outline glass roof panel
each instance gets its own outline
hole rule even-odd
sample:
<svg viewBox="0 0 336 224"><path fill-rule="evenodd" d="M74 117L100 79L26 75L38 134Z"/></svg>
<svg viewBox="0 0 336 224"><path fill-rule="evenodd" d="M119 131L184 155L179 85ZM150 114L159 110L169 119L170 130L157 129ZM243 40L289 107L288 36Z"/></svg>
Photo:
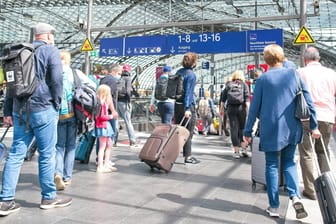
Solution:
<svg viewBox="0 0 336 224"><path fill-rule="evenodd" d="M146 35L156 35L204 32L214 31L219 32L261 29L280 28L284 30L285 50L288 58L299 63L300 47L291 44L300 30L299 19L270 20L270 18L279 16L296 17L300 14L300 0L208 0L163 0L159 1L133 0L93 0L91 27L95 28L112 27L108 32L91 32L91 42L97 51L99 47L99 40L103 37L116 37ZM84 61L85 53L81 53L80 49L86 37L86 22L88 15L88 0L82 0L64 1L58 0L0 0L0 48L8 43L26 41L30 41L30 27L39 22L48 22L57 28L56 43L57 47L70 50L73 56L72 65L81 69ZM320 1L319 10L319 15L314 15L315 10L311 0L307 0L305 5L308 16L306 26L321 52L322 62L329 67L336 68L336 26L332 19L336 12L336 0L330 0ZM142 72L138 78L140 85L144 88L150 88L154 75L156 65L170 63L175 69L180 66L181 55L168 55L164 56L132 57L91 57L91 64L128 63L134 68L140 65ZM215 73L219 81L236 68L244 68L247 64L256 62L254 55L245 53L243 54L235 54L215 55L216 64ZM150 27L148 25L173 23L178 24L172 27ZM202 25L202 21L231 21L213 25ZM199 21L198 24L179 26L178 23ZM268 21L248 21L259 17L263 18L267 17ZM200 55L201 60L210 60L210 55ZM245 18L247 22L239 23L235 21ZM132 25L138 28L127 28ZM83 26L78 25L80 20Z"/></svg>

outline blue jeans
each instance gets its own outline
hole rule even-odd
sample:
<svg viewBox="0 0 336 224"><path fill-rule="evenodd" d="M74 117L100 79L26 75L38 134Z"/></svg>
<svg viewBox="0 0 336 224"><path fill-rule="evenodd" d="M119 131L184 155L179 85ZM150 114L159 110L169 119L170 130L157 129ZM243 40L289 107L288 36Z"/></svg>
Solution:
<svg viewBox="0 0 336 224"><path fill-rule="evenodd" d="M57 132L56 155L56 159L55 174L60 174L64 180L71 180L73 171L75 157L76 143L76 134L77 130L76 119L77 118L74 117L58 121Z"/></svg>
<svg viewBox="0 0 336 224"><path fill-rule="evenodd" d="M131 108L129 108L128 103L125 101L118 101L117 105L118 115L124 119L129 139L131 143L135 143L136 141L136 139L134 129L131 120Z"/></svg>
<svg viewBox="0 0 336 224"><path fill-rule="evenodd" d="M56 195L56 187L54 182L55 162L55 148L57 137L57 129L58 113L52 106L48 110L37 112L30 112L29 117L29 130L26 130L26 115L23 111L23 121L20 125L20 114L13 112L14 131L13 142L3 170L2 183L2 190L0 196L1 200L13 200L15 197L16 184L17 185L21 167L24 161L29 143L35 135L39 154L38 162L39 176L39 181L41 188L42 199L48 199L46 200L54 199Z"/></svg>
<svg viewBox="0 0 336 224"><path fill-rule="evenodd" d="M209 113L206 115L201 116L202 124L203 128L202 132L203 130L203 133L207 134L210 130L210 127L212 123L212 115L213 114Z"/></svg>
<svg viewBox="0 0 336 224"><path fill-rule="evenodd" d="M266 178L267 192L269 201L269 205L273 208L278 208L280 204L279 201L279 176L278 172L279 168L279 152L275 151L276 152L265 152L266 166L265 172ZM288 193L289 197L295 196L300 197L300 193L299 189L297 169L295 161L295 155L296 145L289 145L280 151L281 155L282 172L283 172Z"/></svg>
<svg viewBox="0 0 336 224"><path fill-rule="evenodd" d="M157 105L159 113L161 117L161 122L164 124L171 124L174 113L174 107L175 103L173 102L158 102Z"/></svg>

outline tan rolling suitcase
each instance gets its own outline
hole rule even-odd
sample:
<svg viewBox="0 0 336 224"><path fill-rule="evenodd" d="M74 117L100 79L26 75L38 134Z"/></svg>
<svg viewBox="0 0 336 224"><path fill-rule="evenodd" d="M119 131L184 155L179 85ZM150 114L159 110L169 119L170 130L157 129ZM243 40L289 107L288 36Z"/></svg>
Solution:
<svg viewBox="0 0 336 224"><path fill-rule="evenodd" d="M152 170L156 168L160 170L164 170L167 174L171 170L173 165L176 160L189 136L189 132L186 127L180 125L160 124L153 131L140 152L139 156L140 160L144 162L150 166Z"/></svg>

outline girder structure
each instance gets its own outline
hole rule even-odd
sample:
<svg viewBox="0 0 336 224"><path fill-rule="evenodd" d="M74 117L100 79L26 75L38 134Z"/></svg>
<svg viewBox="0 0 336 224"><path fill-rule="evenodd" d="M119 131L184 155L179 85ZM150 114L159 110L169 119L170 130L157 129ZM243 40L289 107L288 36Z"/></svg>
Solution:
<svg viewBox="0 0 336 224"><path fill-rule="evenodd" d="M265 29L280 28L284 30L284 44L287 57L299 64L300 58L300 48L291 44L300 29L299 24L300 0L185 0L94 0L93 2L91 28L92 26L91 38L95 50L99 50L100 38L107 38L137 36L209 32L213 29L214 32L241 31L255 29ZM38 22L47 22L56 27L57 33L55 39L57 47L71 51L73 56L72 67L82 68L85 54L79 51L86 37L85 23L87 18L88 0L0 0L0 47L6 44L21 41L31 41L30 28ZM336 13L336 0L325 0L320 2L318 15L314 14L313 0L306 0L308 16L306 26L315 40L317 47L321 50L322 63L332 68L336 68L336 26L331 19ZM182 55L162 55L158 56L110 57L103 58L95 57L90 58L91 64L96 65L115 63L130 63L132 68L141 67L142 72L137 77L141 88L151 89L156 66L166 64L172 65L174 69L179 68ZM255 64L255 55L248 53L240 54L219 54L214 57L216 63L215 76L218 82L223 82L226 76L236 69L245 69L247 64ZM200 61L212 59L210 54L200 55ZM199 64L196 71L202 76L206 75L207 71L202 71ZM260 59L262 64L262 59L259 54Z"/></svg>

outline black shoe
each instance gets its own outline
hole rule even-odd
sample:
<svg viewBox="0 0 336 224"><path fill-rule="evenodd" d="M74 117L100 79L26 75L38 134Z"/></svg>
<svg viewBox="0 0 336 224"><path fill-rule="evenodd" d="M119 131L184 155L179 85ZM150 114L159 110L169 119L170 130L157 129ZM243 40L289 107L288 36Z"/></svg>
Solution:
<svg viewBox="0 0 336 224"><path fill-rule="evenodd" d="M197 159L194 157L189 157L187 158L186 158L184 162L186 163L197 164L201 162L201 161Z"/></svg>
<svg viewBox="0 0 336 224"><path fill-rule="evenodd" d="M130 147L138 147L138 144L135 142L131 141L130 143Z"/></svg>
<svg viewBox="0 0 336 224"><path fill-rule="evenodd" d="M230 136L230 132L226 129L224 130L225 136Z"/></svg>
<svg viewBox="0 0 336 224"><path fill-rule="evenodd" d="M1 201L0 204L0 216L6 216L14 212L16 212L21 209L19 208L22 207L18 204L16 204L14 200L10 200L12 201Z"/></svg>
<svg viewBox="0 0 336 224"><path fill-rule="evenodd" d="M57 198L49 200L45 199L42 199L40 206L41 209L47 209L63 207L69 206L72 202L72 198L59 198L55 197Z"/></svg>

